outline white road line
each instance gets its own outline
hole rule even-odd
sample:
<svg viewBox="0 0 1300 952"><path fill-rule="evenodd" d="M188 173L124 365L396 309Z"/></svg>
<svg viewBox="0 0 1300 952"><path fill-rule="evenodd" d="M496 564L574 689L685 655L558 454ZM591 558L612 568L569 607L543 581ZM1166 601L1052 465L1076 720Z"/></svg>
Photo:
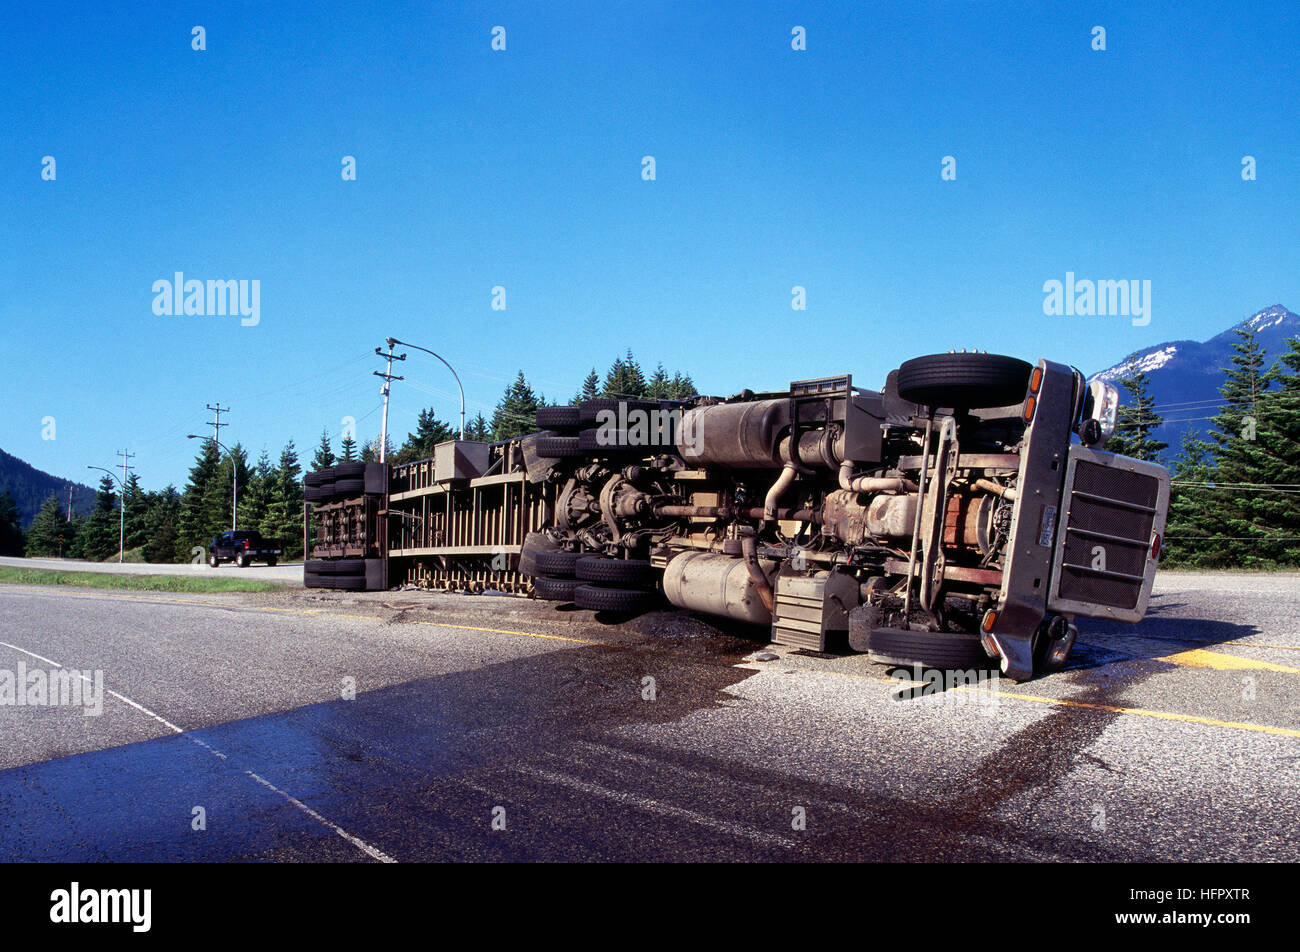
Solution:
<svg viewBox="0 0 1300 952"><path fill-rule="evenodd" d="M396 860L359 838L351 834L302 802L251 770L243 770L245 775L272 791L309 816L377 861L395 864ZM105 688L105 692L148 716L172 731L204 749L223 761L228 760L227 755L199 738L187 733L181 728L140 704L115 691ZM0 645L28 655L56 668L63 668L61 664L23 648L1 641ZM91 683L84 675L79 675L81 680Z"/></svg>
<svg viewBox="0 0 1300 952"><path fill-rule="evenodd" d="M796 840L762 832L728 821L717 819L694 811L593 784L577 778L527 766L517 766L511 769L551 783L569 787L588 794L624 803L649 812L684 820L728 834L764 844L791 848L798 845Z"/></svg>

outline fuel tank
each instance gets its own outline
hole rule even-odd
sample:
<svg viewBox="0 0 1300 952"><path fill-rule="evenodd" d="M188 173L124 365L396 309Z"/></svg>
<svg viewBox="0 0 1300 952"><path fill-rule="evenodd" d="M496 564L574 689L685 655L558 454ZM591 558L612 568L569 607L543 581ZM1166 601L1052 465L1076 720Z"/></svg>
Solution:
<svg viewBox="0 0 1300 952"><path fill-rule="evenodd" d="M771 617L751 579L743 559L715 553L693 551L679 554L669 562L664 571L663 584L665 595L672 604L685 609L732 618L739 621L762 625L771 624ZM770 580L775 578L778 562L760 559L759 565Z"/></svg>
<svg viewBox="0 0 1300 952"><path fill-rule="evenodd" d="M708 405L691 408L683 413L678 442L681 455L687 463L699 466L715 466L745 469L781 468L783 461L780 454L779 440L782 433L790 424L788 399L770 399Z"/></svg>

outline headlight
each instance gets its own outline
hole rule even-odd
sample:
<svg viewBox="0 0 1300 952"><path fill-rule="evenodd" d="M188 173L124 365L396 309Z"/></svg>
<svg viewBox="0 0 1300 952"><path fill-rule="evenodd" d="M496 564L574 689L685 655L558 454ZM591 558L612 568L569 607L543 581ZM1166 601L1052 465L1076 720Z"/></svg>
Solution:
<svg viewBox="0 0 1300 952"><path fill-rule="evenodd" d="M1089 385L1091 410L1088 417L1097 422L1101 436L1090 445L1102 447L1113 434L1115 430L1119 405L1119 390L1111 384L1096 380Z"/></svg>

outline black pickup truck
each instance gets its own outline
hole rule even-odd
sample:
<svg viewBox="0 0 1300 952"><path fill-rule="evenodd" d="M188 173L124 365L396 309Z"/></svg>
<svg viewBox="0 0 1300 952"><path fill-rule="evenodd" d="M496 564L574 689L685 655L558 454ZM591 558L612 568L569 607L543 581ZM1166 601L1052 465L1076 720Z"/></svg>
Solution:
<svg viewBox="0 0 1300 952"><path fill-rule="evenodd" d="M264 539L257 530L226 531L213 539L209 546L209 565L215 569L223 562L232 561L242 568L255 561L263 561L269 566L275 566L282 550L279 539Z"/></svg>

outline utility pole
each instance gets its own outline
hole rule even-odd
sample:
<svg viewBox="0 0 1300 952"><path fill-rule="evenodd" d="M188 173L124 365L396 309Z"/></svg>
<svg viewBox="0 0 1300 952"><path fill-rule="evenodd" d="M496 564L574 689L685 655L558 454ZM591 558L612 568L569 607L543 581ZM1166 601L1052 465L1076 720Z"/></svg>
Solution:
<svg viewBox="0 0 1300 952"><path fill-rule="evenodd" d="M123 472L119 502L119 563L123 562L124 544L124 520L125 498L127 475L130 468L129 459L136 455L126 451L119 451L117 455L123 457L121 465Z"/></svg>
<svg viewBox="0 0 1300 952"><path fill-rule="evenodd" d="M375 347L375 353L380 356L386 358L386 371L382 373L375 370L374 375L382 377L384 382L381 388L381 393L384 399L379 450L379 462L384 464L386 457L388 411L391 380L404 380L403 376L395 376L391 374L393 360L405 361L407 355L394 356L394 346L397 342L390 337L387 341L389 352L385 355L381 348Z"/></svg>
<svg viewBox="0 0 1300 952"><path fill-rule="evenodd" d="M68 503L67 507L68 515L67 517L69 522L73 519L73 504L72 500L73 488L72 483L68 483Z"/></svg>
<svg viewBox="0 0 1300 952"><path fill-rule="evenodd" d="M214 443L219 443L219 429L223 426L229 425L220 422L220 415L224 412L228 413L230 408L221 408L218 401L218 405L206 405L207 409L213 411L215 415L215 419L209 424L214 427L213 440Z"/></svg>

